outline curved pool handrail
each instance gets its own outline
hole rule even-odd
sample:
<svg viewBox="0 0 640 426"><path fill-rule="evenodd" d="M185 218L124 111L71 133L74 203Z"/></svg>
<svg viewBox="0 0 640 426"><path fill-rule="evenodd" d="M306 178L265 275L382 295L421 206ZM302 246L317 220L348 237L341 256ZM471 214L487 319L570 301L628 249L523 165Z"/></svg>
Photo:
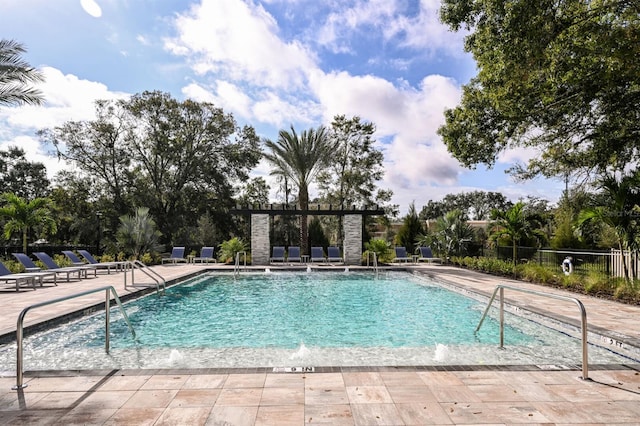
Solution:
<svg viewBox="0 0 640 426"><path fill-rule="evenodd" d="M11 388L14 390L19 390L28 386L23 384L23 342L24 336L23 325L26 314L32 309L57 303L98 292L105 291L105 350L108 354L110 345L109 334L110 304L109 290L110 291L119 307L131 333L134 339L136 338L135 332L117 293L113 286L105 286L99 288L93 289L59 298L34 304L27 307L22 310L17 319L16 340L17 345L16 362L16 386Z"/></svg>
<svg viewBox="0 0 640 426"><path fill-rule="evenodd" d="M504 289L507 289L549 298L560 300L573 302L579 307L581 319L581 333L582 355L582 380L588 380L588 350L587 327L587 315L586 310L582 302L577 298L532 290L505 285L500 284L496 286L487 306L475 331L479 331L488 312L492 305L498 291L500 292L500 312L499 316L500 322L500 348L504 347Z"/></svg>
<svg viewBox="0 0 640 426"><path fill-rule="evenodd" d="M131 271L131 283L129 286L127 283L127 271L125 267L124 282L124 286L126 290L128 286L135 287L148 287L148 285L136 285L134 277L134 271L138 270L142 272L154 281L157 293L161 292L160 286L162 286L162 293L166 290L166 280L156 271L145 264L139 260L132 261L127 261L126 263Z"/></svg>

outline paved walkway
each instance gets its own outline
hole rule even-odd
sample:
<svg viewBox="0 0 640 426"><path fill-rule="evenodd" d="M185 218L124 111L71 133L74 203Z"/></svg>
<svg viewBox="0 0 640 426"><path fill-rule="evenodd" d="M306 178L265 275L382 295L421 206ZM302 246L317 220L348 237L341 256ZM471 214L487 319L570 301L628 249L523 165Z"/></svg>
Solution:
<svg viewBox="0 0 640 426"><path fill-rule="evenodd" d="M261 368L253 372L168 370L129 370L82 372L28 372L25 378L26 388L20 391L10 390L15 383L15 373L0 373L0 424L63 424L288 425L314 424L351 425L492 424L640 424L640 366L634 365L591 369L588 382L580 379L580 370L547 370L523 367L497 369L467 368L445 371L429 368L326 368L314 373L273 373ZM14 331L16 318L24 306L112 284L120 295L128 295L121 273L27 291L3 291L0 295L0 336ZM601 336L610 336L612 346L636 343L640 337L640 308L578 295L587 308L590 330ZM497 282L541 291L539 286L509 281L444 266L422 265L417 268L447 282L474 292L490 295ZM508 291L506 296L515 304L568 321L576 321L577 309L573 303L539 298L533 295L517 296ZM104 301L104 292L30 311L26 323L30 325ZM204 270L204 265L156 266L167 279L176 279ZM573 296L569 293L546 288L542 290Z"/></svg>

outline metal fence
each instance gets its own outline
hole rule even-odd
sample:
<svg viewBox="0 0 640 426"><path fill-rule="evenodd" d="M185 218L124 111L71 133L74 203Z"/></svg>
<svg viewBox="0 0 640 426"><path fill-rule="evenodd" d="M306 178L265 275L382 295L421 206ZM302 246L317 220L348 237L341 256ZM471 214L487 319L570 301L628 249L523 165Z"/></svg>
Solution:
<svg viewBox="0 0 640 426"><path fill-rule="evenodd" d="M575 249L565 250L540 249L529 247L518 247L518 260L520 263L533 262L552 269L562 270L562 264L566 257L570 257L574 273L583 274L594 271L602 273L611 276L623 276L621 275L614 275L614 269L612 266L616 260L612 251L582 250ZM513 255L513 247L499 246L497 249L497 258L505 260L511 260Z"/></svg>

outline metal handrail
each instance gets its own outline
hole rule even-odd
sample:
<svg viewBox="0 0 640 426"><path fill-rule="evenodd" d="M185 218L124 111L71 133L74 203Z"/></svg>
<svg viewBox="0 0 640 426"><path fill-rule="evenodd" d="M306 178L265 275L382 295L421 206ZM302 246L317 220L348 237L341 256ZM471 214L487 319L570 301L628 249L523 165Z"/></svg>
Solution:
<svg viewBox="0 0 640 426"><path fill-rule="evenodd" d="M133 261L127 261L125 265L128 265L131 271L131 284L129 285L127 283L127 271L125 268L124 281L124 286L127 290L129 286L133 287L142 287L140 286L148 287L148 285L136 285L134 278L134 270L139 270L141 271L155 282L156 289L159 294L161 285L163 293L166 289L166 280L156 271L150 268L145 264L139 260L135 260Z"/></svg>
<svg viewBox="0 0 640 426"><path fill-rule="evenodd" d="M378 267L377 256L376 252L371 251L367 251L367 267L369 267L370 257L372 254L373 256L373 268L376 273L378 272Z"/></svg>
<svg viewBox="0 0 640 426"><path fill-rule="evenodd" d="M18 390L27 387L23 382L23 344L24 334L23 325L26 314L32 309L53 304L80 297L101 291L105 291L106 298L105 301L105 353L109 353L110 340L109 335L110 309L110 302L109 291L111 291L115 300L118 305L134 339L136 338L135 332L125 311L116 290L113 286L105 286L60 298L54 299L28 306L22 310L17 319L16 340L17 345L16 364L16 386L11 389Z"/></svg>
<svg viewBox="0 0 640 426"><path fill-rule="evenodd" d="M493 303L498 290L500 291L500 312L499 316L500 324L500 348L504 347L504 289L508 289L521 292L559 300L568 301L576 303L580 309L581 323L582 358L582 380L588 380L588 351L587 328L587 316L585 307L579 299L571 297L536 291L504 285L497 285L487 306L475 331L479 331L488 312Z"/></svg>
<svg viewBox="0 0 640 426"><path fill-rule="evenodd" d="M241 252L244 256L244 269L246 269L246 263L247 255L246 251L240 251L236 253L236 257L234 267L234 277L238 275L240 271L240 263L239 261Z"/></svg>

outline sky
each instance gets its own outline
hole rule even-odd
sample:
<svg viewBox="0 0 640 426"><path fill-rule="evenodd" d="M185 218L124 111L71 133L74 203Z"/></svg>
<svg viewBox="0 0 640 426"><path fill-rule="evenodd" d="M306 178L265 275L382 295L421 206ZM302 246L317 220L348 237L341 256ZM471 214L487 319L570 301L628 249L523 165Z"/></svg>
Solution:
<svg viewBox="0 0 640 426"><path fill-rule="evenodd" d="M461 87L478 73L473 58L463 50L464 33L454 33L438 21L439 1L433 0L48 0L2 0L0 7L0 38L16 40L26 46L25 60L43 72L47 81L39 86L46 99L44 106L0 107L0 150L12 145L24 148L30 161L43 161L51 178L60 170L69 167L36 138L36 132L72 120L93 120L95 99L122 99L147 90L168 92L175 98L211 102L233 115L239 125L251 124L261 137L276 140L278 130L293 127L298 131L329 124L335 115L357 116L376 125L377 148L383 152L385 175L378 187L394 191L393 201L404 215L413 201L418 211L430 200L440 200L447 194L479 190L500 192L513 201L533 195L556 203L563 189L563 182L540 179L517 183L504 171L517 162L525 162L537 153L522 148L502 154L492 170L480 165L474 170L464 169L448 151L436 131L444 122L444 109L455 107L461 98ZM268 164L261 162L251 174L270 180ZM278 201L274 184L270 201Z"/></svg>

